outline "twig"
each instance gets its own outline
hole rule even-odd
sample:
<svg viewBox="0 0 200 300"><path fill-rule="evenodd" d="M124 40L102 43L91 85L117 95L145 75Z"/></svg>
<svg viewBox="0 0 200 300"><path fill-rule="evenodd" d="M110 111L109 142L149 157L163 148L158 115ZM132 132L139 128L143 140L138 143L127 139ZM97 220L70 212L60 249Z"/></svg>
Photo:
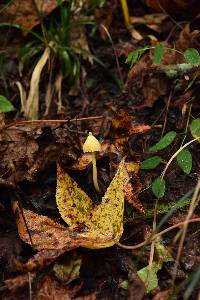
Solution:
<svg viewBox="0 0 200 300"><path fill-rule="evenodd" d="M43 123L63 123L79 121L90 121L98 119L101 119L105 117L103 116L95 116L93 117L88 117L76 118L68 120L69 119L62 119L58 120L54 119L48 119L42 120L44 119L34 120L29 120L21 121L14 123L9 124L4 127L7 128L14 126L26 124Z"/></svg>
<svg viewBox="0 0 200 300"><path fill-rule="evenodd" d="M170 103L172 98L172 91L171 91L167 101L166 108L166 113L165 111L166 114L165 115L164 122L162 130L161 137L162 137L165 131L167 121L167 117Z"/></svg>
<svg viewBox="0 0 200 300"><path fill-rule="evenodd" d="M179 150L174 153L168 162L163 172L162 171L161 180L163 180L165 174L169 166L173 160L182 150L195 141L200 139L200 137L198 137L194 139L185 144L181 147L180 146Z"/></svg>
<svg viewBox="0 0 200 300"><path fill-rule="evenodd" d="M123 77L121 71L119 61L116 50L114 44L114 43L110 34L108 30L105 25L101 24L99 25L103 28L107 35L111 43L112 48L115 56L116 63L119 76L122 86L123 88L124 86Z"/></svg>
<svg viewBox="0 0 200 300"><path fill-rule="evenodd" d="M177 255L174 268L173 285L174 285L177 270L181 254L183 247L184 242L186 235L188 226L188 222L193 214L194 211L200 200L200 194L199 196L200 186L200 177L199 179L195 189L191 202L189 208L188 213L186 217L186 222L183 226L182 231L182 233L179 244Z"/></svg>
<svg viewBox="0 0 200 300"><path fill-rule="evenodd" d="M197 222L200 222L200 218L194 218L196 219L191 219L187 221L184 221L167 228L162 231L158 233L153 235L153 236L146 240L138 244L134 245L125 245L118 242L115 244L122 248L129 250L136 249L140 248L144 246L153 240L158 238L160 237L164 234L178 227L183 226L186 224Z"/></svg>

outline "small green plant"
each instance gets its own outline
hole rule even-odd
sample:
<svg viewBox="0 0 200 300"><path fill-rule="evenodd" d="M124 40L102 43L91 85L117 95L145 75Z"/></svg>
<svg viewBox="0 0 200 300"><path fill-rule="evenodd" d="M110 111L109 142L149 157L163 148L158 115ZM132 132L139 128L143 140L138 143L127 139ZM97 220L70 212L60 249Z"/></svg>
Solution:
<svg viewBox="0 0 200 300"><path fill-rule="evenodd" d="M3 113L9 112L15 110L14 106L12 104L5 96L1 95L0 96L0 113L4 112Z"/></svg>
<svg viewBox="0 0 200 300"><path fill-rule="evenodd" d="M78 49L72 46L72 38L71 34L72 28L79 26L78 21L73 20L72 15L72 0L69 0L66 5L63 1L58 1L58 6L59 12L56 18L53 14L47 24L45 24L44 20L41 20L42 26L42 33L35 30L31 30L29 35L30 41L27 42L24 47L20 47L19 56L22 62L25 67L30 65L30 60L32 60L32 65L34 65L42 54L45 48L51 44L50 68L52 72L57 73L59 68L60 68L64 78L68 76L69 83L72 84L76 81L80 70L80 62L78 53Z"/></svg>
<svg viewBox="0 0 200 300"><path fill-rule="evenodd" d="M155 178L152 184L152 192L158 199L163 197L165 193L165 184L164 175L171 161L175 158L178 165L185 174L189 174L192 169L192 156L190 152L186 147L190 144L195 141L200 141L200 118L192 120L190 127L190 131L194 139L189 142L181 147L171 158L162 174L162 176ZM149 152L157 152L164 149L170 145L175 139L177 135L175 131L171 131L166 134L155 144L149 148ZM148 158L141 162L141 170L150 170L156 168L162 161L162 157L158 156L159 155L155 155Z"/></svg>
<svg viewBox="0 0 200 300"><path fill-rule="evenodd" d="M173 51L175 51L182 55L184 59L186 66L181 66L187 68L188 67L200 64L200 55L197 49L193 48L187 48L185 52L181 52L173 48L164 47L163 44L160 43L155 46L147 46L131 51L128 55L125 62L130 65L131 68L140 58L141 58L143 54L152 49L153 51L153 55L154 59L153 60L154 64L160 64L166 50ZM180 64L180 66L182 65L184 64Z"/></svg>
<svg viewBox="0 0 200 300"><path fill-rule="evenodd" d="M146 46L142 48L137 49L129 53L126 59L126 63L131 67L136 63L137 63L144 53L148 52L149 50L153 50L153 64L160 64L166 50L175 51L182 55L184 59L185 63L175 65L163 66L164 70L168 76L172 76L176 75L178 70L182 71L186 71L191 69L192 67L200 64L200 55L197 49L191 48L186 49L185 52L181 52L175 49L169 48L164 46L164 45L160 43L155 46ZM172 158L176 157L177 163L184 173L189 174L192 168L192 156L189 150L182 146ZM164 149L170 145L175 139L177 135L175 131L170 131L164 136L154 145L149 148L149 152L156 152ZM165 183L164 176L154 178L152 185L152 191L154 195L158 198L164 197L165 191ZM150 157L141 162L141 169L146 170L154 169L161 163L162 159L160 156L156 155L151 157ZM191 133L195 140L199 140L200 134L200 120L199 118L192 121L190 128Z"/></svg>
<svg viewBox="0 0 200 300"><path fill-rule="evenodd" d="M25 45L21 47L19 52L20 64L20 70L22 75L23 70L28 71L29 74L32 73L31 77L29 94L25 100L21 98L21 103L25 103L22 110L28 119L38 119L39 115L39 84L42 71L45 67L46 73L45 77L48 81L45 99L45 116L49 113L51 103L53 98L57 100L57 109L58 113L63 112L62 94L63 80L65 80L67 90L78 80L81 68L81 63L82 59L92 61L95 57L90 53L85 32L85 24L94 24L94 19L93 15L87 16L89 12L92 14L94 9L97 5L102 5L103 0L89 1L88 3L76 2L71 0L67 1L57 0L58 6L56 11L50 15L48 20L44 20L40 14L41 31L37 29L30 30L27 36ZM23 86L18 83L18 87L20 91L20 96L26 92L21 93ZM78 10L76 6L81 6Z"/></svg>

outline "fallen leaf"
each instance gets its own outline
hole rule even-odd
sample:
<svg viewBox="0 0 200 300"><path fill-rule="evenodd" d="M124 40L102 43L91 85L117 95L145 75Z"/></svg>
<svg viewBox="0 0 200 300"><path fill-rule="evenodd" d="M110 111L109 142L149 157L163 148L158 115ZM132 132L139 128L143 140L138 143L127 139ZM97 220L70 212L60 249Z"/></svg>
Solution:
<svg viewBox="0 0 200 300"><path fill-rule="evenodd" d="M70 231L65 227L46 216L40 215L24 208L21 210L15 201L13 204L13 210L15 214L18 230L19 235L22 240L27 243L31 245L35 249L40 250L59 249L63 249L69 242L72 246L72 241L70 235ZM75 243L74 247L78 246ZM29 233L27 230L28 227Z"/></svg>
<svg viewBox="0 0 200 300"><path fill-rule="evenodd" d="M71 252L71 256L69 255L65 258L64 262L60 263L55 263L53 267L53 270L54 274L59 281L65 283L63 284L68 284L74 280L75 279L79 278L80 274L80 270L82 262L82 259L80 255L79 255L75 252Z"/></svg>
<svg viewBox="0 0 200 300"><path fill-rule="evenodd" d="M127 201L134 207L142 213L144 213L144 208L141 202L138 197L139 193L141 192L142 186L142 185L138 176L137 175L138 172L140 167L140 162L138 161L136 162L127 162L126 165L127 176L128 180L126 181L124 186L125 200Z"/></svg>
<svg viewBox="0 0 200 300"><path fill-rule="evenodd" d="M137 272L137 273L140 278L145 284L146 289L146 293L148 293L154 289L158 286L158 282L157 273L161 268L161 265L156 262L153 262L151 268L149 268L149 266L143 268Z"/></svg>
<svg viewBox="0 0 200 300"><path fill-rule="evenodd" d="M110 131L110 135L114 145L118 147L123 147L124 145L129 139L131 135L145 132L151 128L149 125L141 124L137 123L134 117L130 115L125 111L123 110L119 110L112 119Z"/></svg>
<svg viewBox="0 0 200 300"><path fill-rule="evenodd" d="M107 29L109 31L111 23L112 23L113 17L113 10L111 4L107 3L106 7L96 8L95 12L95 16L98 21L97 24L99 24L98 28L102 39L106 40L108 37L103 26L105 26Z"/></svg>
<svg viewBox="0 0 200 300"><path fill-rule="evenodd" d="M166 20L167 16L166 14L160 13L156 13L154 14L150 14L138 17L134 16L135 17L130 17L130 20L132 24L143 24L149 28L155 31L160 33L162 31L161 28L162 23Z"/></svg>
<svg viewBox="0 0 200 300"><path fill-rule="evenodd" d="M90 238L81 244L83 247L92 248L100 248L112 246L119 240L122 234L123 230L124 193L124 185L127 178L127 173L125 167L125 158L123 158L118 167L118 169L105 194L100 205L96 206L85 192L79 188L76 182L58 166L56 200L59 211L64 221L70 226L84 228L86 236ZM81 236L84 236L83 231Z"/></svg>
<svg viewBox="0 0 200 300"><path fill-rule="evenodd" d="M109 247L118 242L123 232L124 193L123 188L127 179L127 172L125 168L125 158L123 158L119 165L116 173L99 205L94 205L89 197L81 190L73 179L58 166L57 186L56 197L58 208L64 221L68 223L71 227L66 227L52 220L48 216L43 216L26 209L20 209L16 201L12 206L15 213L19 236L25 242L29 244L36 250L40 251L25 264L22 264L15 259L15 264L18 269L22 271L28 270L29 271L37 268L41 268L47 265L53 261L64 252L80 246L93 249Z"/></svg>
<svg viewBox="0 0 200 300"><path fill-rule="evenodd" d="M137 109L141 109L145 107L153 107L154 102L158 100L160 96L164 96L166 94L168 86L168 82L165 75L157 71L156 68L153 71L152 62L151 54L147 53L130 69L125 85L125 90L130 94L138 95L136 94L142 95L139 97L140 101L139 103L135 103L134 108Z"/></svg>
<svg viewBox="0 0 200 300"><path fill-rule="evenodd" d="M28 119L32 120L40 118L39 117L39 86L41 73L44 67L50 56L51 50L49 49L53 46L53 42L50 42L48 46L45 49L42 55L34 68L31 79L30 84L30 89L28 97L26 101L25 110L25 115Z"/></svg>
<svg viewBox="0 0 200 300"><path fill-rule="evenodd" d="M13 260L17 269L18 270L22 272L31 272L35 270L44 268L46 267L54 261L56 261L54 260L68 250L66 249L54 249L52 250L42 250L37 253L32 257L25 263L22 263L15 258L13 258Z"/></svg>
<svg viewBox="0 0 200 300"><path fill-rule="evenodd" d="M158 240L155 243L155 247L157 254L158 258L157 261L153 261L151 267L149 265L139 270L137 273L140 278L144 283L146 287L146 292L148 293L154 289L158 286L158 280L157 273L162 267L164 262L167 262L174 261L174 260L167 248Z"/></svg>
<svg viewBox="0 0 200 300"><path fill-rule="evenodd" d="M151 8L159 12L161 12L165 11L169 13L176 13L177 11L184 10L189 6L190 1L186 0L150 0L146 0L146 4Z"/></svg>
<svg viewBox="0 0 200 300"><path fill-rule="evenodd" d="M49 275L45 275L42 279L40 283L39 287L34 298L36 300L40 300L44 299L49 300L53 299L56 300L70 300L72 299L69 291L69 287L65 285L62 285L51 276Z"/></svg>
<svg viewBox="0 0 200 300"><path fill-rule="evenodd" d="M34 26L40 23L40 19L36 7L35 8L34 3L32 0L28 0L24 2L23 2L19 0L13 0L15 1L11 1L8 5L4 5L3 9L1 9L2 17L2 22L4 22L21 25L23 29L28 30L32 29ZM35 2L40 13L45 16L47 15L53 10L57 7L57 1L55 0L45 0L47 1L39 0L35 0Z"/></svg>
<svg viewBox="0 0 200 300"><path fill-rule="evenodd" d="M35 277L36 277L36 273L35 272L31 272L33 273L19 275L13 278L5 280L4 283L4 284L10 291L14 291L28 283L32 282Z"/></svg>

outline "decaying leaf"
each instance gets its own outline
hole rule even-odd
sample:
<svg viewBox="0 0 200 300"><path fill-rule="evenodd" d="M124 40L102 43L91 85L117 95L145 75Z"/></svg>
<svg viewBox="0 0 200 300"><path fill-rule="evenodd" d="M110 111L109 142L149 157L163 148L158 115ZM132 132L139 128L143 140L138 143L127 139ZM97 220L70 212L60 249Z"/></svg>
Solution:
<svg viewBox="0 0 200 300"><path fill-rule="evenodd" d="M111 137L115 146L123 146L127 142L131 135L141 133L143 133L150 129L149 125L142 124L138 124L134 118L126 112L123 110L118 111L115 116L112 120L110 132Z"/></svg>
<svg viewBox="0 0 200 300"><path fill-rule="evenodd" d="M73 299L71 297L73 293L70 293L70 290L68 286L63 284L63 285L58 282L53 276L46 274L42 279L39 286L35 296L34 299L37 300L45 299L64 300L69 300Z"/></svg>
<svg viewBox="0 0 200 300"><path fill-rule="evenodd" d="M47 265L64 252L80 246L93 249L98 248L110 247L118 242L123 232L124 193L124 185L127 180L127 172L125 166L125 158L123 158L119 165L118 169L105 194L100 205L94 205L89 197L81 190L73 179L58 166L57 186L56 197L58 208L62 217L70 226L66 227L52 220L48 216L43 216L26 209L19 209L17 202L13 202L13 209L16 216L19 235L23 241L31 245L35 249L40 251L24 265L16 261L16 266L21 270L32 270L38 267L42 267Z"/></svg>
<svg viewBox="0 0 200 300"><path fill-rule="evenodd" d="M164 96L166 93L168 85L168 82L163 74L156 72L156 70L152 70L152 72L150 72L152 65L152 59L149 53L141 58L138 63L133 66L130 70L128 74L125 86L126 91L128 91L130 95L134 92L140 94L140 103L135 103L134 108L139 109L146 107L152 107L154 103L158 100L160 96Z"/></svg>
<svg viewBox="0 0 200 300"><path fill-rule="evenodd" d="M21 210L14 201L13 208L14 212L16 216L16 219L18 230L19 235L22 240L38 250L61 249L65 248L69 244L69 249L72 245L72 249L78 245L75 243L73 248L72 241L72 239L70 235L70 231L65 227L46 216L43 216L26 209ZM27 229L28 227L29 233L28 233ZM73 242L75 242L74 238Z"/></svg>
<svg viewBox="0 0 200 300"><path fill-rule="evenodd" d="M58 166L57 188L56 195L57 206L62 217L69 226L85 228L85 237L89 238L81 245L88 248L100 248L112 246L114 244L120 239L123 231L123 222L124 200L124 192L123 190L125 182L127 179L127 173L125 167L125 157L120 163L118 169L103 198L101 204L97 206L93 204L91 199L87 196L85 192L80 189L75 181ZM83 231L80 235L84 236Z"/></svg>
<svg viewBox="0 0 200 300"><path fill-rule="evenodd" d="M133 174L130 181L125 184L124 189L125 195L125 199L134 207L142 213L144 213L144 208L138 197L138 195L141 191L142 187L142 185L137 175L133 173Z"/></svg>
<svg viewBox="0 0 200 300"><path fill-rule="evenodd" d="M67 284L71 282L75 279L79 278L80 274L80 270L82 262L82 257L75 252L73 251L70 256L69 254L62 263L55 262L54 266L53 267L53 271L55 276L59 281L65 283L63 284Z"/></svg>
<svg viewBox="0 0 200 300"><path fill-rule="evenodd" d="M38 119L39 111L39 85L41 73L46 63L49 58L50 54L50 47L54 46L53 45L53 43L51 41L48 46L45 49L43 54L39 60L33 71L30 84L30 89L25 108L25 115L28 119L35 120L33 119Z"/></svg>
<svg viewBox="0 0 200 300"><path fill-rule="evenodd" d="M33 280L36 276L36 274L35 272L31 272L33 273L19 275L13 278L8 279L4 281L4 283L5 287L11 291L14 291L29 283L33 281Z"/></svg>
<svg viewBox="0 0 200 300"><path fill-rule="evenodd" d="M36 0L34 6L34 2L32 0L28 0L24 2L23 2L19 0L15 0L13 1L9 1L8 5L4 5L3 9L1 9L2 14L3 22L11 23L21 25L23 29L27 30L31 29L36 25L40 23L40 19L39 16L38 11L43 15L47 15L53 10L54 10L57 5L57 1L55 0L45 0L47 1L40 0Z"/></svg>

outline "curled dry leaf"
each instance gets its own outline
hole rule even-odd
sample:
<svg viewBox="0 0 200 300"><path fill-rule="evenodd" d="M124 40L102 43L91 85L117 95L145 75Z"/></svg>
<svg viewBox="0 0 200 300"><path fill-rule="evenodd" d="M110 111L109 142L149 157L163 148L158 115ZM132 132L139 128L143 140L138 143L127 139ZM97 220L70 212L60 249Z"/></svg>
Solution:
<svg viewBox="0 0 200 300"><path fill-rule="evenodd" d="M45 49L43 53L33 71L30 84L30 89L28 97L25 106L25 115L28 119L35 120L33 119L38 119L39 115L39 85L41 73L50 56L50 49L53 45L53 42L50 42L48 46Z"/></svg>
<svg viewBox="0 0 200 300"><path fill-rule="evenodd" d="M137 174L139 170L140 164L139 162L129 162L131 163L126 163L127 175L129 179L124 186L125 199L134 207L142 213L144 213L144 208L140 200L139 201L138 195L141 191L142 187L142 185Z"/></svg>
<svg viewBox="0 0 200 300"><path fill-rule="evenodd" d="M122 148L132 135L146 132L146 131L150 130L151 127L149 125L141 124L137 123L134 117L130 115L125 111L123 110L119 110L112 119L110 131L111 139L113 140L113 144L117 147Z"/></svg>

